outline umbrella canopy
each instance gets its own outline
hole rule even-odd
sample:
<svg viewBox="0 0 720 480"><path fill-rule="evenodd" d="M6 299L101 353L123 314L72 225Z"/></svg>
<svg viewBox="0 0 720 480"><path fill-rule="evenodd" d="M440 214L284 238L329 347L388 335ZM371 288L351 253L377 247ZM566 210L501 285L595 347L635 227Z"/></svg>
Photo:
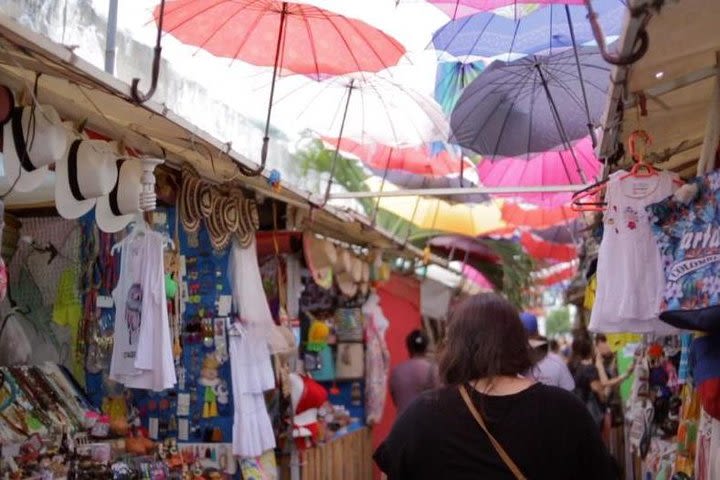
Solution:
<svg viewBox="0 0 720 480"><path fill-rule="evenodd" d="M163 30L188 45L194 45L217 56L240 60L258 66L278 67L287 73L303 74L312 76L339 75L356 72L376 72L395 65L405 53L405 48L395 39L367 23L310 5L276 0L170 0L165 7ZM276 59L277 44L281 45L280 59ZM155 10L155 18L159 21L159 9Z"/></svg>
<svg viewBox="0 0 720 480"><path fill-rule="evenodd" d="M474 283L479 286L482 290L489 291L496 290L492 283L488 280L486 276L479 271L473 267L469 265L464 265L462 272L465 277L470 281Z"/></svg>
<svg viewBox="0 0 720 480"><path fill-rule="evenodd" d="M536 236L546 241L559 244L574 244L583 232L585 228L580 220L575 220L566 224L558 225L544 229L536 230L532 231Z"/></svg>
<svg viewBox="0 0 720 480"><path fill-rule="evenodd" d="M566 262L577 258L577 252L574 245L555 243L546 241L539 237L529 232L523 232L520 237L520 243L528 254L533 258L537 260L559 262Z"/></svg>
<svg viewBox="0 0 720 480"><path fill-rule="evenodd" d="M438 64L436 75L436 80L434 92L435 99L439 102L443 110L447 115L451 114L462 92L485 68L485 63L481 61L471 62L472 63L454 62L442 62Z"/></svg>
<svg viewBox="0 0 720 480"><path fill-rule="evenodd" d="M459 235L441 235L431 239L428 243L432 250L441 255L447 257L451 257L450 260L462 260L466 257L470 261L497 263L500 259L498 255L487 245L482 241L476 238Z"/></svg>
<svg viewBox="0 0 720 480"><path fill-rule="evenodd" d="M566 5L548 5L516 19L509 18L489 12L485 12L452 20L434 33L432 41L435 48L459 58L471 56L492 57L509 53L530 54L572 46L571 25L574 33L576 45L580 45L594 40L593 30L587 18L587 9L583 6L568 6L566 12ZM619 35L626 8L625 4L619 0L593 0L593 7L598 15L599 23L606 35ZM570 18L568 22L568 11Z"/></svg>
<svg viewBox="0 0 720 480"><path fill-rule="evenodd" d="M495 201L485 204L452 204L442 200L415 196L403 196L401 197L382 197L379 202L379 208L390 212L408 221L422 229L440 231L476 237L505 227L501 211L502 201ZM381 180L377 178L372 178L365 181L372 191L380 191ZM385 183L384 191L398 190L395 186Z"/></svg>
<svg viewBox="0 0 720 480"><path fill-rule="evenodd" d="M577 274L578 268L578 263L577 259L572 261L558 264L532 273L531 276L535 284L549 286L571 279Z"/></svg>
<svg viewBox="0 0 720 480"><path fill-rule="evenodd" d="M452 142L483 155L494 157L516 157L532 152L543 152L563 146L569 148L570 142L588 135L588 124L597 125L603 109L610 78L610 69L595 47L579 48L577 64L572 50L545 56L530 56L509 63L500 61L494 62L465 89L451 116ZM579 162L573 157L573 164L577 171ZM583 83L578 74L578 63L582 73Z"/></svg>
<svg viewBox="0 0 720 480"><path fill-rule="evenodd" d="M467 162L466 169L473 164L464 159L450 144L436 153L428 146L424 145L405 147L395 147L390 145L372 144L362 144L349 138L340 139L340 151L359 158L364 165L371 169L379 171L388 170L397 170L428 177L438 178L461 173L461 161ZM322 138L325 143L334 146L338 143L338 139L328 138Z"/></svg>
<svg viewBox="0 0 720 480"><path fill-rule="evenodd" d="M534 207L525 207L516 203L506 202L501 205L503 220L508 224L517 227L524 227L534 229L542 229L562 224L579 217L579 213L575 211L569 206L564 206L548 208Z"/></svg>
<svg viewBox="0 0 720 480"><path fill-rule="evenodd" d="M599 174L602 165L595 155L590 138L587 137L573 145L572 150L549 151L544 153L524 156L483 161L478 164L478 177L484 186L493 187L520 186L544 186L581 184L595 177ZM555 206L569 203L571 193L527 193L522 195L515 194L509 195L520 199L525 202L546 206ZM580 167L578 172L573 157L573 153Z"/></svg>
<svg viewBox="0 0 720 480"><path fill-rule="evenodd" d="M361 21L310 5L274 0L173 0L162 9L162 5L155 10L155 17L159 27L185 44L194 45L217 56L241 60L254 65L274 67L259 169L245 173L258 174L264 169L269 147L269 132L277 73L295 73L309 75L319 78L356 72L376 72L395 65L405 53L404 47L396 40L379 30Z"/></svg>
<svg viewBox="0 0 720 480"><path fill-rule="evenodd" d="M485 11L494 10L499 8L524 4L559 4L563 3L581 5L585 0L430 0L428 1L443 11L449 16L454 19L463 17Z"/></svg>
<svg viewBox="0 0 720 480"><path fill-rule="evenodd" d="M278 84L278 99L275 106L279 120L275 123L287 130L310 129L324 138L350 139L359 144L375 144L399 147L422 145L435 140L446 140L449 135L449 125L438 103L430 97L378 75L347 75L334 77L320 82L304 82L291 78L281 80Z"/></svg>

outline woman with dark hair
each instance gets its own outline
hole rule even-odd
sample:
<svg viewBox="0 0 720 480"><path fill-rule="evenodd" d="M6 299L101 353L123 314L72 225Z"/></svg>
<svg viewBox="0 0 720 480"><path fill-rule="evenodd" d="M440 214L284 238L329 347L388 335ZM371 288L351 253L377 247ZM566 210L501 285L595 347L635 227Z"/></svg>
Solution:
<svg viewBox="0 0 720 480"><path fill-rule="evenodd" d="M573 394L558 388L543 385L521 375L532 368L531 352L527 335L516 310L507 300L496 294L481 294L467 299L455 309L448 323L447 335L440 353L440 374L447 387L420 395L396 422L391 433L374 454L375 461L390 480L453 479L560 479L613 480L617 478L598 431L584 406Z"/></svg>
<svg viewBox="0 0 720 480"><path fill-rule="evenodd" d="M419 330L413 330L406 338L406 347L410 358L394 367L390 375L389 384L390 395L399 415L418 396L422 393L435 388L439 386L439 379L437 367L426 355L429 344L429 340L426 334Z"/></svg>

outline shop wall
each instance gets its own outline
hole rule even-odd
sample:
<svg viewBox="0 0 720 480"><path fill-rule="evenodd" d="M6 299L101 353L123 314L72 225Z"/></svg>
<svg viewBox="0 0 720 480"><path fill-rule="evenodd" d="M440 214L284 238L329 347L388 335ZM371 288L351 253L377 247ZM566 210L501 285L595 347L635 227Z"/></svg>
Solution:
<svg viewBox="0 0 720 480"><path fill-rule="evenodd" d="M420 300L420 282L415 278L393 274L389 282L382 285L378 290L381 307L390 324L386 337L391 357L391 368L409 358L405 345L405 338L413 330L421 327ZM389 432L395 420L396 412L388 391L388 396L385 406L382 422L373 429L373 443L374 449L382 442ZM376 468L375 478L379 478L379 473Z"/></svg>

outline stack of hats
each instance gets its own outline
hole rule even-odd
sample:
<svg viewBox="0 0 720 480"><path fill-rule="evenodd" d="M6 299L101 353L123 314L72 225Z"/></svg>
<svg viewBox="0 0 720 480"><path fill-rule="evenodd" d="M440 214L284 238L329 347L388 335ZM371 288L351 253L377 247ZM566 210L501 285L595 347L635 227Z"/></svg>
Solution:
<svg viewBox="0 0 720 480"><path fill-rule="evenodd" d="M370 264L345 248L335 246L329 239L322 239L307 230L303 236L303 244L306 263L315 283L324 289L328 290L333 286L333 278L343 296L354 298L359 292L365 295L369 292L370 280Z"/></svg>
<svg viewBox="0 0 720 480"><path fill-rule="evenodd" d="M245 198L239 190L231 191L210 184L202 180L191 167L185 166L182 173L182 181L179 205L180 218L183 226L188 233L196 233L199 229L203 220L208 230L211 243L216 250L223 250L234 237L243 248L248 248L259 226L259 214L255 200Z"/></svg>

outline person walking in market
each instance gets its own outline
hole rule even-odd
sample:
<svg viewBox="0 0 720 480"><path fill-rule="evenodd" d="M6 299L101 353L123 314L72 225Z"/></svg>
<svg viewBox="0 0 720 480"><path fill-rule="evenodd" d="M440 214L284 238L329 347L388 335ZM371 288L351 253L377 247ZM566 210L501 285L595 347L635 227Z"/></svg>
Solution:
<svg viewBox="0 0 720 480"><path fill-rule="evenodd" d="M569 391L573 391L575 387L575 382L563 358L558 354L550 351L550 345L547 339L539 334L536 317L528 312L524 312L519 316L529 337L529 343L532 349L533 360L534 366L526 375L544 384L562 388Z"/></svg>
<svg viewBox="0 0 720 480"><path fill-rule="evenodd" d="M428 336L419 330L413 330L406 338L406 347L410 358L392 369L389 382L391 397L399 415L423 392L437 388L440 384L437 365L427 356L429 341Z"/></svg>
<svg viewBox="0 0 720 480"><path fill-rule="evenodd" d="M445 387L420 395L397 420L389 436L376 450L373 459L390 480L417 480L446 478L457 480L493 479L616 480L618 476L592 417L577 396L560 388L545 385L522 375L533 367L533 357L526 332L515 308L501 295L490 293L469 297L454 310L448 322L446 339L440 349L439 362L440 375Z"/></svg>
<svg viewBox="0 0 720 480"><path fill-rule="evenodd" d="M575 390L575 382L573 377L570 372L566 363L560 355L550 351L549 344L546 338L536 335L530 337L529 343L533 350L535 365L528 374L537 381L547 385L563 388L564 390L571 391Z"/></svg>

